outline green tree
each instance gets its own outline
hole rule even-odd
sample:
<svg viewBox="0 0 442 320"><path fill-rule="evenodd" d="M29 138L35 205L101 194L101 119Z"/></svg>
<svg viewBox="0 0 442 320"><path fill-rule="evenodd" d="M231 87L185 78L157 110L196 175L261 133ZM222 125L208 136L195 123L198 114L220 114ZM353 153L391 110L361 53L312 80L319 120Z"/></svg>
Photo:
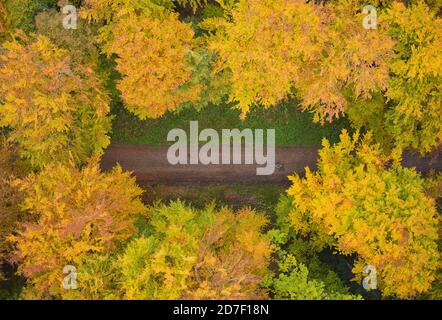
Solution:
<svg viewBox="0 0 442 320"><path fill-rule="evenodd" d="M185 206L182 202L173 202L168 206L152 207L150 214L149 232L129 244L118 261L122 276L120 280L122 291L127 299L257 299L265 297L265 293L260 287L262 280L266 274L272 249L270 243L261 232L267 220L263 215L249 209L240 210L237 214L226 208L216 211L212 205L200 211Z"/></svg>
<svg viewBox="0 0 442 320"><path fill-rule="evenodd" d="M120 250L104 254L100 253L88 256L77 268L79 285L78 290L72 290L63 294L63 298L72 299L221 299L259 299L268 297L262 285L267 274L273 248L269 240L262 232L268 220L263 215L250 209L243 209L236 212L226 208L216 210L212 204L201 210L194 209L177 200L167 205L158 204L150 208L147 214L137 218L138 234Z"/></svg>

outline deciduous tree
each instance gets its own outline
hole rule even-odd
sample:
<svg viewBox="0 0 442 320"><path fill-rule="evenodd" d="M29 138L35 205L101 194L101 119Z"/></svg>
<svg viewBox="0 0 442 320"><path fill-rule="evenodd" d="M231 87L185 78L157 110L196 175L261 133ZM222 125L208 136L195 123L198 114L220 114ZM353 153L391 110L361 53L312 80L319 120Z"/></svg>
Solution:
<svg viewBox="0 0 442 320"><path fill-rule="evenodd" d="M155 17L131 15L121 19L112 25L111 34L111 39L106 41L104 47L107 54L116 54L117 70L122 74L122 79L117 82L127 108L141 119L156 118L162 115L167 111L174 110L182 103L188 101L195 101L199 99L200 86L185 86L192 73L191 67L187 62L187 57L193 47L193 39L194 33L190 25L179 21L177 14L168 13L163 17Z"/></svg>
<svg viewBox="0 0 442 320"><path fill-rule="evenodd" d="M7 20L7 13L6 8L3 2L4 1L0 2L0 34L4 33L7 29L7 24L6 26Z"/></svg>
<svg viewBox="0 0 442 320"><path fill-rule="evenodd" d="M143 214L145 209L140 200L141 190L135 183L135 179L118 167L108 173L101 173L97 159L93 159L86 167L79 169L72 165L52 164L44 168L40 173L31 175L24 179L16 181L15 185L25 194L23 208L31 218L29 222L23 224L19 234L9 237L16 247L15 258L19 265L19 272L28 278L28 286L42 297L48 296L58 297L65 293L62 285L64 265L72 265L79 268L91 254L114 252L119 244L126 240L136 231L133 218L138 214Z"/></svg>
<svg viewBox="0 0 442 320"><path fill-rule="evenodd" d="M219 55L219 69L228 68L232 74L232 91L230 99L237 102L244 116L252 104L260 104L266 107L274 106L295 93L302 99L302 108L315 111L317 121L325 119L331 120L345 113L346 101L343 90L349 88L355 96L368 99L372 93L385 88L388 78L388 60L392 53L393 42L380 27L377 31L363 29L361 17L349 3L340 3L323 6L298 0L280 0L274 1L240 0L227 14L226 19L214 18L203 21L202 26L216 33L209 38L209 48Z"/></svg>
<svg viewBox="0 0 442 320"><path fill-rule="evenodd" d="M317 172L312 172L307 168L305 179L297 175L290 177L294 185L287 192L293 199L293 209L289 216L293 229L301 235L309 235L311 241L319 247L332 246L345 255L358 254L353 270L356 279L361 280L364 266L371 265L376 266L379 286L385 296L394 295L403 298L410 298L428 289L434 279L440 257L437 250L438 230L439 221L433 200L425 195L424 180L412 169L400 167L398 156L387 157L383 155L378 145L373 145L368 134L361 142L357 132L352 139L345 130L341 136L341 142L331 147L328 141L324 139Z"/></svg>
<svg viewBox="0 0 442 320"><path fill-rule="evenodd" d="M31 160L33 165L38 167L55 160L62 160L73 159L78 162L84 161L90 156L100 152L109 144L109 138L106 134L110 127L110 120L106 116L109 111L109 101L106 93L90 67L73 63L67 51L58 48L45 36L30 38L22 35L20 39L16 39L4 43L5 54L0 56L0 126L13 128L10 140L19 142L21 155Z"/></svg>
<svg viewBox="0 0 442 320"><path fill-rule="evenodd" d="M386 113L386 126L389 133L393 136L396 144L406 148L410 147L425 153L442 144L442 20L422 2L418 3L407 8L401 3L393 3L392 7L388 12L389 31L396 43L395 49L396 55L391 64L392 75L386 95L393 105Z"/></svg>
<svg viewBox="0 0 442 320"><path fill-rule="evenodd" d="M119 282L126 299L178 299L182 298L193 299L253 299L265 297L265 292L259 287L266 273L272 249L269 242L262 234L262 227L268 222L264 216L248 209L241 210L236 216L230 209L223 209L217 213L212 205L203 210L198 211L186 206L180 202L174 202L167 206L154 207L150 214L152 218L148 235L139 238L130 243L117 263L121 269L122 277Z"/></svg>
<svg viewBox="0 0 442 320"><path fill-rule="evenodd" d="M26 162L19 159L16 148L13 144L8 143L6 137L0 134L0 268L8 259L11 249L11 244L7 241L7 237L13 234L18 228L20 222L23 222L25 216L20 209L20 205L23 199L23 196L16 186L11 185L11 181L17 178L24 177L29 170ZM0 272L0 280L2 277L1 270Z"/></svg>
<svg viewBox="0 0 442 320"><path fill-rule="evenodd" d="M85 64L96 64L99 56L99 50L96 44L97 28L93 25L80 18L77 19L77 29L65 29L62 25L64 14L55 10L47 10L36 15L35 22L37 33L48 37L53 44L60 48L68 51L73 62Z"/></svg>

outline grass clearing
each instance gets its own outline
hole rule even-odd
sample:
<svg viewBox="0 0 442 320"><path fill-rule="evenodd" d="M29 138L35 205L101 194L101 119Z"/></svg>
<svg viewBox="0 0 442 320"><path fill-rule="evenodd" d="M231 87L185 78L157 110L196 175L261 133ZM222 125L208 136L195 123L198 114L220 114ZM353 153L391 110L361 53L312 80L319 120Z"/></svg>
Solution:
<svg viewBox="0 0 442 320"><path fill-rule="evenodd" d="M180 111L169 112L159 119L140 120L124 108L121 103L114 104L113 112L114 118L113 123L112 142L124 144L138 144L167 145L172 143L167 142L167 133L174 128L180 128L189 131L189 122L195 120L199 121L199 129L212 128L220 132L221 129L245 128L256 129L275 129L276 137L276 145L296 145L319 146L324 136L332 142L338 141L339 135L343 128L349 128L348 120L344 119L336 120L331 124L322 125L313 123L311 113L300 111L295 101L291 101L270 109L256 108L252 109L246 120L242 122L239 117L240 111L232 108L227 105L211 105L199 111L191 108L184 109Z"/></svg>

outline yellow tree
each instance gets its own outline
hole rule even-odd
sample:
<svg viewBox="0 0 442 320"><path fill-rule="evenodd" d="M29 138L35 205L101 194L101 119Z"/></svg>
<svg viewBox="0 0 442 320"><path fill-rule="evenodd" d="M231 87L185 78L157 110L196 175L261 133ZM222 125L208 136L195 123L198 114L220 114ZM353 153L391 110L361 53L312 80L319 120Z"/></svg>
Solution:
<svg viewBox="0 0 442 320"><path fill-rule="evenodd" d="M34 39L22 35L22 39L16 39L2 44L6 52L0 56L0 127L8 127L13 129L10 139L19 143L21 155L31 160L34 166L41 166L53 160L61 160L72 159L76 161L82 161L99 152L109 144L109 138L106 134L110 127L110 121L106 116L109 110L108 96L91 69L86 66L74 64L67 51L58 48L51 43L49 39L43 36L38 36Z"/></svg>
<svg viewBox="0 0 442 320"><path fill-rule="evenodd" d="M342 4L321 6L299 0L279 0L275 1L241 0L227 13L226 19L214 18L203 21L202 26L215 32L208 40L208 47L219 55L219 69L229 69L231 73L232 91L230 99L238 102L244 116L252 104L257 103L270 108L295 93L302 99L302 106L315 112L318 120L325 118L331 119L345 112L346 100L342 91L346 88L350 88L354 95L369 98L371 93L384 88L388 78L388 67L386 63L391 53L392 42L384 33L364 29L362 25L362 16L356 14L353 6L346 3Z"/></svg>
<svg viewBox="0 0 442 320"><path fill-rule="evenodd" d="M54 164L47 166L38 174L33 174L23 180L18 180L14 183L24 194L23 208L30 217L29 222L23 223L18 234L10 237L10 241L16 246L15 259L19 264L19 273L27 277L29 286L28 293L40 298L48 295L56 297L65 294L62 284L63 276L63 268L67 265L78 267L84 264L92 254L113 252L118 244L129 238L136 231L133 220L134 215L144 213L144 207L140 199L142 191L135 183L135 179L118 167L108 173L100 173L98 159L94 159L81 170L72 165Z"/></svg>
<svg viewBox="0 0 442 320"><path fill-rule="evenodd" d="M198 101L201 88L197 86L185 86L192 74L192 70L187 61L187 57L194 45L193 40L194 33L190 25L180 22L176 13L165 13L162 17L157 17L130 15L120 19L107 30L111 33L111 39L107 40L104 46L105 50L108 54L116 54L117 70L122 74L122 79L118 81L117 86L128 109L142 119L159 117L169 110L175 110L181 103L189 101Z"/></svg>
<svg viewBox="0 0 442 320"><path fill-rule="evenodd" d="M288 191L293 200L293 208L289 216L292 227L298 234L309 237L315 246L319 248L330 246L345 255L357 254L353 270L356 280L363 278L363 270L366 265L373 265L377 269L378 284L384 296L396 296L402 298L411 298L429 289L435 278L440 256L437 247L439 223L434 200L426 195L424 181L414 170L401 167L397 156L388 157L383 155L378 145L372 144L370 134L360 141L357 132L352 139L345 130L341 135L341 142L331 147L328 141L324 140L318 164L318 172L312 172L307 168L305 179L297 175L290 177L293 184ZM394 163L389 167L390 159Z"/></svg>
<svg viewBox="0 0 442 320"><path fill-rule="evenodd" d="M282 0L273 1L241 0L231 10L227 10L225 19L217 18L211 18L204 21L201 26L215 32L208 38L208 47L219 55L219 61L214 71L225 69L230 70L232 87L230 97L230 101L237 101L244 117L253 103L260 103L265 107L274 106L289 95L294 83L300 74L299 69L302 56L311 56L320 50L317 44L321 35L321 23L317 7L307 4L302 1Z"/></svg>
<svg viewBox="0 0 442 320"><path fill-rule="evenodd" d="M356 7L349 1L340 1L336 4L330 4L323 7L323 20L326 26L323 31L323 38L316 55L304 60L301 66L301 76L295 84L302 102L302 108L312 110L315 114L315 120L322 121L326 119L330 122L336 117L343 115L347 112L349 98L365 101L370 101L375 93L379 93L387 88L389 77L389 62L393 55L393 40L388 36L386 25L379 16L376 30L364 29L363 24L364 14L357 13L361 8Z"/></svg>
<svg viewBox="0 0 442 320"><path fill-rule="evenodd" d="M143 236L131 242L117 261L117 267L121 275L118 281L123 297L128 299L258 299L267 296L260 286L267 271L272 248L269 240L261 233L268 220L261 214L249 209L240 210L237 214L228 209L216 211L212 205L202 210L195 210L179 202L174 202L167 206L158 206L151 209L150 216L149 236Z"/></svg>
<svg viewBox="0 0 442 320"><path fill-rule="evenodd" d="M401 3L394 3L387 13L388 21L390 26L389 31L396 43L395 49L396 55L391 64L391 71L392 75L386 95L391 102L392 107L386 110L386 122L385 126L397 145L406 148L410 147L424 153L429 151L442 144L442 19L436 16L436 12L431 10L422 2L418 3L407 8Z"/></svg>

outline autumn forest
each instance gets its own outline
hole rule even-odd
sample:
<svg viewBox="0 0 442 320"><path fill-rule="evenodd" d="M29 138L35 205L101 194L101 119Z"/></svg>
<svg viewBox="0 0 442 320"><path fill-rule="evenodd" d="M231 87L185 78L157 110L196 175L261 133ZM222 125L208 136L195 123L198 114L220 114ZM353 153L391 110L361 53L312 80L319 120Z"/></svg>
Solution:
<svg viewBox="0 0 442 320"><path fill-rule="evenodd" d="M0 0L0 300L423 300L442 300L441 219L442 201L442 0L174 0ZM234 128L275 133L276 158L270 175L257 177L240 163L222 164L171 165L161 174L173 128L188 133L190 121L198 121L200 129L211 128L211 133ZM197 177L206 173L205 183Z"/></svg>

